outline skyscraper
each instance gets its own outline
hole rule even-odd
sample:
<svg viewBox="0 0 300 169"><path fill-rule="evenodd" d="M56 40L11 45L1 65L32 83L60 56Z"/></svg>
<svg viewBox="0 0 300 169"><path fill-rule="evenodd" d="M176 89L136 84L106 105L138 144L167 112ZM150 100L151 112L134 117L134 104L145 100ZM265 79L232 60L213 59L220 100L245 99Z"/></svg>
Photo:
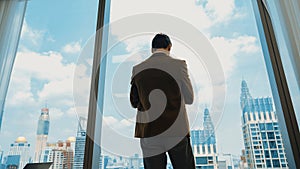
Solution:
<svg viewBox="0 0 300 169"><path fill-rule="evenodd" d="M242 112L242 128L244 140L245 152L245 156L249 169L266 168L281 168L288 169L287 161L278 122L277 116L275 111L273 107L273 103L271 97L261 98L252 98L249 89L245 80L243 80L241 84L240 104Z"/></svg>
<svg viewBox="0 0 300 169"><path fill-rule="evenodd" d="M101 165L102 163L101 167L98 168L100 169L106 169L110 159L110 157L106 155L103 155L101 159Z"/></svg>
<svg viewBox="0 0 300 169"><path fill-rule="evenodd" d="M217 155L216 140L214 126L210 116L209 110L206 108L204 111L203 129L197 130L192 130L191 133L191 142L195 158L196 168L215 169L219 168L218 167L217 160Z"/></svg>
<svg viewBox="0 0 300 169"><path fill-rule="evenodd" d="M20 155L9 155L5 157L4 161L4 165L2 165L3 168L1 169L19 169L20 165L19 167L20 163Z"/></svg>
<svg viewBox="0 0 300 169"><path fill-rule="evenodd" d="M50 122L49 113L49 109L46 107L41 109L41 114L39 118L38 123L37 133L36 142L35 153L34 162L40 162L42 161L41 157L43 149L46 147L47 139L48 139L49 127Z"/></svg>
<svg viewBox="0 0 300 169"><path fill-rule="evenodd" d="M43 160L43 162L53 162L51 169L73 169L73 158L74 152L71 145L71 141L69 140L65 141L67 142L59 141L56 143L47 143L47 145L44 149L42 154Z"/></svg>
<svg viewBox="0 0 300 169"><path fill-rule="evenodd" d="M1 145L0 147L0 164L2 164L2 160L3 158L4 152L1 148Z"/></svg>
<svg viewBox="0 0 300 169"><path fill-rule="evenodd" d="M132 169L140 169L141 167L142 162L142 158L140 158L138 154L134 154L134 156L130 157L129 160L129 167L127 168Z"/></svg>
<svg viewBox="0 0 300 169"><path fill-rule="evenodd" d="M87 121L86 118L82 117L79 118L77 134L76 138L75 147L74 164L73 168L76 169L82 169L83 167L84 153L85 149L86 131L86 125Z"/></svg>
<svg viewBox="0 0 300 169"><path fill-rule="evenodd" d="M7 165L10 165L10 162L8 161L14 161L15 164L18 165L18 168L24 168L24 167L27 163L31 162L31 158L29 154L30 152L30 145L27 141L25 137L18 137L15 142L10 145L10 149L8 153L7 159L6 161ZM15 160L10 160L13 159ZM11 164L13 164L12 162ZM17 159L19 160L16 160Z"/></svg>

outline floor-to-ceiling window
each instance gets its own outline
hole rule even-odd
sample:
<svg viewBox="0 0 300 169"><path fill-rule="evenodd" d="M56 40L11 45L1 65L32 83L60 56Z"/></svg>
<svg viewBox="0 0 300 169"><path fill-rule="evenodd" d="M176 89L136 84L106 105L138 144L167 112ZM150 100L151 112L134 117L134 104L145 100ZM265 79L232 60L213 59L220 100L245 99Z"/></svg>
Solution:
<svg viewBox="0 0 300 169"><path fill-rule="evenodd" d="M299 88L300 84L299 76L300 68L299 64L300 54L300 43L299 39L300 33L299 34L300 28L300 12L299 14L300 8L300 2L295 0L291 1L267 1L266 6L269 12L275 32L276 37L282 62L283 62L283 66L287 80L288 85L293 104L295 110L295 114L297 118L298 124L299 126L300 116L299 112L300 108L299 102L300 96Z"/></svg>
<svg viewBox="0 0 300 169"><path fill-rule="evenodd" d="M151 40L156 33L164 33L170 35L173 42L171 56L186 60L187 62L195 91L195 103L188 108L191 130L191 139L197 167L216 168L222 166L236 168L289 168L289 162L286 155L286 148L282 133L286 131L281 129L279 124L281 119L277 113L283 113L276 105L281 103L275 101L270 84L274 81L267 70L269 63L265 61L269 56L261 43L267 43L260 37L261 33L256 22L254 5L249 1L196 1L192 0L179 2L169 1L125 1L111 0L110 5L110 15L105 15L104 20L109 19L110 23L104 27L109 29L107 44L103 57L105 62L105 78L98 81L105 81L104 90L99 96L103 102L103 119L101 131L101 150L102 158L101 163L104 168L123 167L142 167L140 146L138 140L134 138L135 112L130 106L128 99L129 95L131 71L132 67L149 57L151 53ZM292 157L289 161L293 164ZM212 133L207 135L202 133Z"/></svg>
<svg viewBox="0 0 300 169"><path fill-rule="evenodd" d="M90 86L91 67L94 50L95 39L93 37L96 31L98 4L99 0L85 1L73 1L45 0L41 1L37 0L28 1L15 62L11 74L11 78L7 94L3 116L2 126L0 134L0 158L1 168L16 166L21 169L28 163L43 162L54 162L52 168L82 168L83 166L87 117L88 102ZM0 16L1 20L6 20L5 25L10 26L9 23L14 23L18 21L18 17L13 18L5 15L11 14L7 12ZM11 43L7 39L3 39L3 36L8 34L2 34L3 26L1 21L1 43L1 49L6 48L11 49L15 46L3 46ZM5 0L0 2L0 10L6 10L9 6L2 5L11 2L25 3L26 1L13 0L11 1ZM12 13L22 16L17 12L22 10L14 9ZM85 55L85 59L79 59L81 55ZM1 77L1 87L3 81Z"/></svg>
<svg viewBox="0 0 300 169"><path fill-rule="evenodd" d="M270 60L266 59L266 63L269 64L269 76L274 77L271 83L273 95L277 96L276 107L282 107L282 113L278 113L281 120L281 125L283 129L284 141L287 144L286 149L288 158L290 159L294 158L295 164L289 164L293 168L299 165L299 147L300 143L299 124L299 106L298 102L299 98L299 35L300 28L299 23L299 11L300 7L299 1L295 0L287 1L257 1L259 6L260 16L256 18L262 25L258 27L261 32L260 37L266 37L266 47L271 55Z"/></svg>

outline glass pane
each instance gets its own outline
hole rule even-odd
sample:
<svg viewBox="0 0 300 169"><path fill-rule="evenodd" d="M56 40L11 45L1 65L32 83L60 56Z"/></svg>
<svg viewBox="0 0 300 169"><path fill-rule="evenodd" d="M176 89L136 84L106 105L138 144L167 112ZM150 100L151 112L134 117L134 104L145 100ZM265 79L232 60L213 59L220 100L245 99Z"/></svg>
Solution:
<svg viewBox="0 0 300 169"><path fill-rule="evenodd" d="M1 1L0 4L0 38L1 36L0 43L0 82L1 80L0 89L0 128L1 130L5 99L13 65L14 62L20 34L26 7L27 0L22 1Z"/></svg>
<svg viewBox="0 0 300 169"><path fill-rule="evenodd" d="M255 168L276 167L288 168L286 162L286 156L282 142L278 121L270 87L252 6L251 1L216 1L212 0L164 1L112 0L110 9L109 42L107 54L107 72L105 82L105 89L101 147L105 168L113 168L119 166L131 168L138 168L143 165L141 160L133 164L136 159L142 157L139 139L134 137L136 117L136 111L130 106L129 97L132 67L140 63L151 56L151 41L155 34L164 33L170 36L172 43L171 57L186 60L194 91L195 99L193 104L187 106L190 127L191 142L195 158L196 167L216 168L224 165L232 168L245 167ZM168 168L172 166L168 159ZM215 146L218 151L213 151ZM277 152L282 152L280 156Z"/></svg>
<svg viewBox="0 0 300 169"><path fill-rule="evenodd" d="M300 43L299 39L300 37L299 33L300 31L300 5L299 1L295 0L287 2L281 2L276 0L274 1L267 1L267 7L272 20L272 22L275 32L279 50L281 58L283 63L285 74L290 92L296 116L298 123L298 127L300 123L300 94L299 90L300 80L300 57L299 59L300 53L300 47L299 49Z"/></svg>
<svg viewBox="0 0 300 169"><path fill-rule="evenodd" d="M92 59L94 50L94 36L96 29L98 0L85 1L81 0L74 1L68 0L64 1L54 0L44 0L42 1L30 1L28 2L21 34L19 47L17 53L6 100L6 105L4 110L3 125L0 135L0 158L1 168L7 168L16 166L21 169L28 163L45 162L53 162L52 168L82 168L84 155L87 114L87 110L89 99L91 69Z"/></svg>

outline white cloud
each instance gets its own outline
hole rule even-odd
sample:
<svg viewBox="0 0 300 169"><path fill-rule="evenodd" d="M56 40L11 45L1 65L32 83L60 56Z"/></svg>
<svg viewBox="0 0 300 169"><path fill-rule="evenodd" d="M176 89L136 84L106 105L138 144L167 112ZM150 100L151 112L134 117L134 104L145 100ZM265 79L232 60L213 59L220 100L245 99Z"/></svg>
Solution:
<svg viewBox="0 0 300 169"><path fill-rule="evenodd" d="M12 105L13 106L18 105L21 103L25 105L33 105L35 102L34 98L33 100L33 95L31 92L31 85L30 78L26 77L22 72L18 72L14 71L13 72L11 76L10 84L8 90L6 105L8 106ZM16 69L15 67L14 70Z"/></svg>
<svg viewBox="0 0 300 169"><path fill-rule="evenodd" d="M204 9L207 15L212 19L214 23L217 23L226 21L231 18L232 15L233 17L235 7L234 0L206 0L207 3L204 3Z"/></svg>
<svg viewBox="0 0 300 169"><path fill-rule="evenodd" d="M70 116L76 116L77 118L82 117L83 117L87 118L88 116L88 105L84 106L79 106L75 105L75 107L70 107L72 108L68 109L66 113Z"/></svg>
<svg viewBox="0 0 300 169"><path fill-rule="evenodd" d="M71 54L74 54L80 52L82 48L80 42L81 41L76 41L78 42L72 42L67 44L62 48L63 52Z"/></svg>
<svg viewBox="0 0 300 169"><path fill-rule="evenodd" d="M117 119L112 116L104 116L103 119L104 123L108 126L112 126L118 124L119 122Z"/></svg>
<svg viewBox="0 0 300 169"><path fill-rule="evenodd" d="M53 108L61 111L56 112L61 112L63 107L74 107L74 96L81 99L78 101L83 104L79 106L87 106L88 102L90 77L86 74L87 68L79 65L77 71L78 75L74 76L76 66L74 63L66 64L62 61L63 56L60 53L51 51L42 53L39 53L27 50L24 50L17 53L13 72L10 87L7 100L7 105L10 107L27 107L39 105L42 106L46 100L47 100L51 109ZM33 86L32 79L38 82L38 86ZM77 89L73 91L73 88L75 81ZM78 88L77 84L81 84Z"/></svg>
<svg viewBox="0 0 300 169"><path fill-rule="evenodd" d="M51 108L50 116L51 120L59 119L60 118L65 114L61 109L57 108Z"/></svg>
<svg viewBox="0 0 300 169"><path fill-rule="evenodd" d="M143 61L144 59L141 53L135 53L131 54L119 55L112 56L112 63L119 63L128 62L139 63Z"/></svg>
<svg viewBox="0 0 300 169"><path fill-rule="evenodd" d="M152 13L158 13L171 15L181 19L197 27L198 29L203 30L209 28L214 25L219 23L226 22L230 19L232 20L233 16L237 15L238 13L236 9L235 2L234 0L202 0L198 6L195 0L176 1L172 0L163 0L165 1L155 0L150 1L130 0L124 1L122 0L116 0L111 2L111 23L125 17L137 14ZM118 35L118 32L114 32L114 30L112 30L113 35ZM145 22L151 22L151 20L145 20ZM137 23L137 27L140 24L144 23ZM241 13L237 16L243 16Z"/></svg>
<svg viewBox="0 0 300 169"><path fill-rule="evenodd" d="M121 125L128 127L133 126L132 120L123 119L120 121Z"/></svg>
<svg viewBox="0 0 300 169"><path fill-rule="evenodd" d="M41 80L50 80L48 81L57 80L61 80L66 78L70 78L73 76L74 72L75 65L74 63L66 64L62 63L63 57L60 53L53 51L46 52L42 53L38 53L33 51L28 50L18 51L16 58L14 68L15 68L14 72L21 72L27 76L28 77L34 77Z"/></svg>
<svg viewBox="0 0 300 169"><path fill-rule="evenodd" d="M211 42L212 44L215 48L220 60L224 70L225 74L227 78L233 70L236 63L237 57L241 57L246 54L258 52L259 49L256 37L252 36L244 35L233 38L229 39L224 37L218 36L220 37L215 37L211 38Z"/></svg>
<svg viewBox="0 0 300 169"><path fill-rule="evenodd" d="M55 42L56 40L51 36L50 35L47 39L48 42Z"/></svg>
<svg viewBox="0 0 300 169"><path fill-rule="evenodd" d="M129 52L142 52L138 50L143 49L145 48L143 47L148 47L145 49L149 49L150 47L150 42L152 41L150 41L152 37L152 35L142 35L140 36L132 37L125 40L124 39L124 43L126 43L127 44L126 49Z"/></svg>
<svg viewBox="0 0 300 169"><path fill-rule="evenodd" d="M42 90L38 92L39 100L49 100L51 103L52 104L64 106L72 106L73 104L73 78L65 78L67 79L58 80L54 80L47 83L43 86Z"/></svg>
<svg viewBox="0 0 300 169"><path fill-rule="evenodd" d="M128 128L133 129L135 124L135 117L130 119L122 119L120 120L115 117L111 116L105 116L104 114L103 119L103 126L106 131L108 127L109 128L113 130L116 130L116 132L122 133L124 134L129 132L128 130L124 130L125 128L130 129Z"/></svg>
<svg viewBox="0 0 300 169"><path fill-rule="evenodd" d="M91 67L93 63L93 59L91 57L90 59L86 59L86 61Z"/></svg>
<svg viewBox="0 0 300 169"><path fill-rule="evenodd" d="M39 44L42 40L45 34L45 31L43 30L39 30L31 28L27 23L26 20L24 20L21 32L21 39L27 41L28 41L35 46L38 46Z"/></svg>

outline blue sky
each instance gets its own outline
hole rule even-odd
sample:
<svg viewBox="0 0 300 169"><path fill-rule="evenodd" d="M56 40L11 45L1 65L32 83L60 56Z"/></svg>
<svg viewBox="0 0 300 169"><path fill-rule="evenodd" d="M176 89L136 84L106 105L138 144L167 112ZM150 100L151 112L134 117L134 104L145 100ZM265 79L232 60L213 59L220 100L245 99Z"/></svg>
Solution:
<svg viewBox="0 0 300 169"><path fill-rule="evenodd" d="M67 1L52 0L50 1L29 1L27 9L18 52L14 67L7 97L0 143L3 150L7 151L10 144L19 136L25 136L33 146L31 150L34 151L35 137L40 110L47 101L50 112L50 126L49 141L54 142L59 139L64 140L71 136L75 136L77 128L77 115L86 115L89 90L90 71L92 51L88 41L95 34L97 8L98 0L83 1L85 0ZM111 9L111 22L117 21L124 17L145 12L154 12L168 14L184 20L199 29L208 39L215 49L222 64L226 79L226 99L222 118L216 129L216 135L219 152L239 154L243 146L241 126L241 113L239 105L240 84L243 77L248 83L252 96L257 97L271 96L265 67L250 1L226 0L189 0L185 2L159 1L159 7L154 1L142 2L138 0L123 1L119 0L112 0ZM106 126L111 126L126 138L132 138L134 125L130 119L124 119L115 108L111 91L116 82L126 87L125 81L129 81L131 73L131 67L137 61L127 62L118 62L119 55L132 54L141 50L149 50L149 43L152 37L148 34L135 37L124 40L112 49L108 63L105 100L104 120ZM198 109L190 108L193 119L198 112L199 116L192 127L201 127L202 122L201 115L205 106L211 102L209 83L195 78L194 88L199 88L197 95L198 99ZM74 97L74 80L85 86L75 94L80 99L75 108ZM170 53L180 54L185 53L180 48L180 44L175 41L174 50ZM203 68L193 67L191 62L187 61L191 69L190 74L198 74ZM120 41L118 32L110 31L110 41ZM128 117L134 115L134 110L128 105L120 105L120 107L125 106ZM85 64L78 63L79 56L86 58ZM125 79L115 79L121 74L117 70L122 67L121 75ZM118 144L117 139L110 144ZM212 112L212 116L220 114ZM75 70L78 77L74 77Z"/></svg>

